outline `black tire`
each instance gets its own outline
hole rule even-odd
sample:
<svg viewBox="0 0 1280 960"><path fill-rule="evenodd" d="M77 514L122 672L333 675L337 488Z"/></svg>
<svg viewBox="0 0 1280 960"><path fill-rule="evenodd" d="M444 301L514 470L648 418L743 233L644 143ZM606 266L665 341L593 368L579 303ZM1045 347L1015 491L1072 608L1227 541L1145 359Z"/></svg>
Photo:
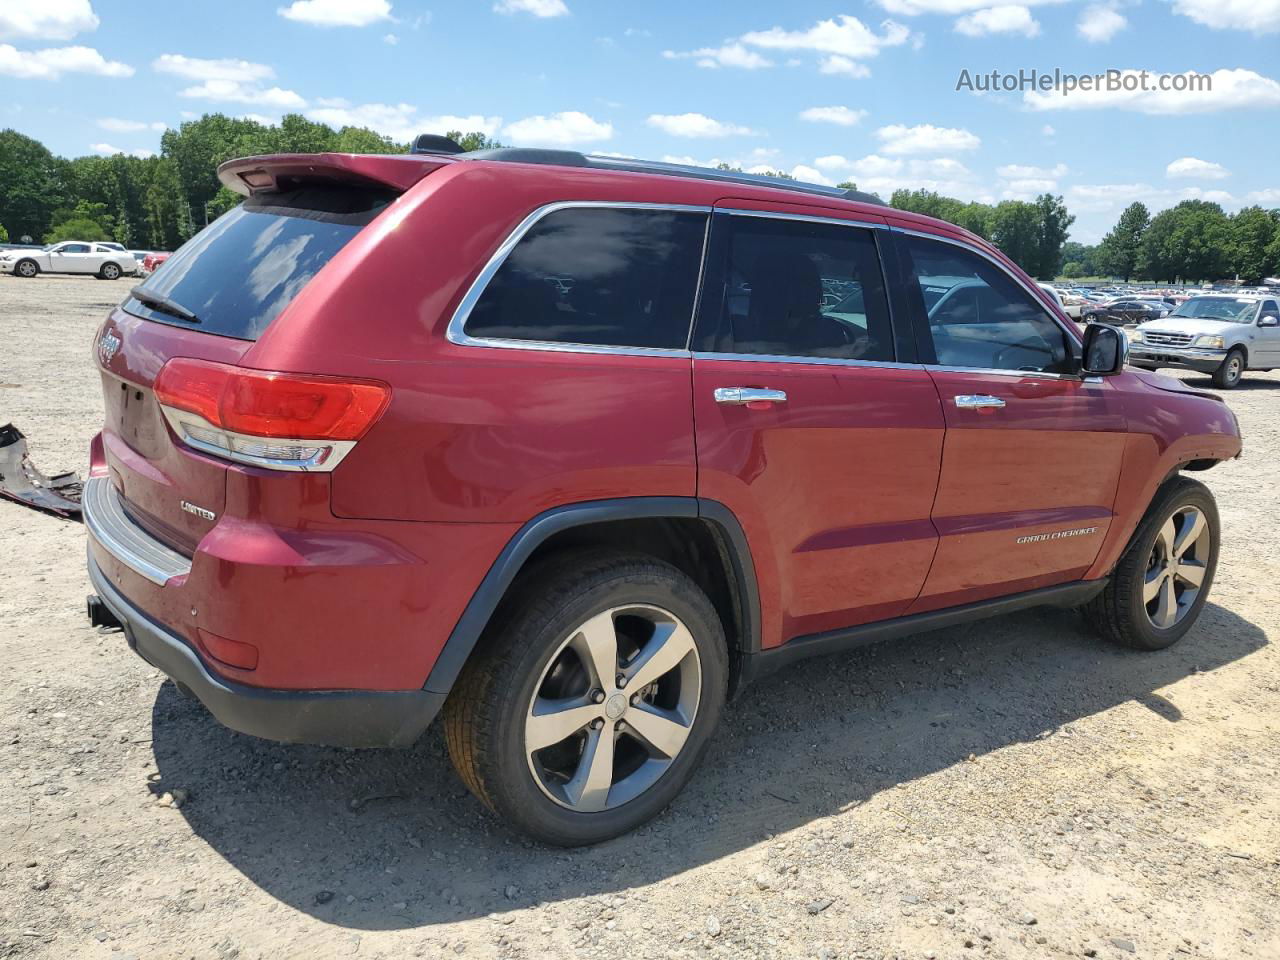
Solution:
<svg viewBox="0 0 1280 960"><path fill-rule="evenodd" d="M1221 389L1233 389L1239 384L1246 366L1245 353L1239 348L1232 348L1216 371L1212 375L1213 384Z"/></svg>
<svg viewBox="0 0 1280 960"><path fill-rule="evenodd" d="M39 266L34 260L28 259L18 260L14 267L14 275L19 277L28 278L33 278L41 272Z"/></svg>
<svg viewBox="0 0 1280 960"><path fill-rule="evenodd" d="M99 270L98 277L105 280L113 280L117 279L122 275L122 271L119 265L108 260Z"/></svg>
<svg viewBox="0 0 1280 960"><path fill-rule="evenodd" d="M588 549L551 557L518 580L511 595L504 601L454 687L444 710L444 730L449 753L459 776L474 795L507 822L539 841L558 846L576 846L600 842L627 832L656 816L671 802L696 770L719 720L727 692L728 658L722 625L709 599L689 577L674 567L646 555ZM567 637L596 614L627 604L654 605L677 616L692 635L700 667L699 701L686 741L655 783L625 803L597 812L576 811L553 800L536 778L524 748L526 718L546 672Z"/></svg>
<svg viewBox="0 0 1280 960"><path fill-rule="evenodd" d="M1083 608L1086 618L1102 637L1114 643L1140 650L1151 651L1167 648L1182 638L1195 624L1209 595L1216 569L1220 544L1220 523L1214 497L1202 483L1178 475L1161 487L1115 568L1106 588ZM1158 628L1149 616L1143 598L1143 590L1156 540L1164 523L1184 506L1196 506L1205 517L1212 538L1202 583L1194 600L1179 620L1166 630Z"/></svg>

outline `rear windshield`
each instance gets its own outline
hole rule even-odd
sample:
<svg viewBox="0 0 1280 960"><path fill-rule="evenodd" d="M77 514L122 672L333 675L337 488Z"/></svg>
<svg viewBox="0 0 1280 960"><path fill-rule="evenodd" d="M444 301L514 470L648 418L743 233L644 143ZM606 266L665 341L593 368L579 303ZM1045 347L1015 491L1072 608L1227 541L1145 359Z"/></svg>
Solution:
<svg viewBox="0 0 1280 960"><path fill-rule="evenodd" d="M201 231L163 264L125 304L126 311L151 320L196 329L200 332L255 341L316 273L395 198L395 192L339 186L311 186L287 192L254 195Z"/></svg>

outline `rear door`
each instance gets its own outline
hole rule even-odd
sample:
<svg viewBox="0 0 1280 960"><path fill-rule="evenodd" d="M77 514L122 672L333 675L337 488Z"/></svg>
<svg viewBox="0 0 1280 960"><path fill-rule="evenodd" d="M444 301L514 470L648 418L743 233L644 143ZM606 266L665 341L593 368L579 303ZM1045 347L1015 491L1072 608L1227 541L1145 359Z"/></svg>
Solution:
<svg viewBox="0 0 1280 960"><path fill-rule="evenodd" d="M931 515L940 537L937 555L913 614L1067 582L1082 577L1099 552L1111 520L1126 436L1120 401L1111 385L1100 378L1085 380L1073 374L1075 342L1025 286L993 259L961 241L895 233L910 280L901 287L917 328L918 348L939 390L947 428L940 480ZM947 276L966 297L941 297L926 307L932 277Z"/></svg>
<svg viewBox="0 0 1280 960"><path fill-rule="evenodd" d="M693 377L699 496L726 504L743 523L761 584L764 637L782 640L897 616L914 600L924 581L937 540L929 515L935 493L943 439L943 422L937 392L924 368L915 363L910 340L896 339L878 247L885 223L877 217L861 222L831 219L829 211L788 205L740 205L725 200L714 215L694 346Z"/></svg>

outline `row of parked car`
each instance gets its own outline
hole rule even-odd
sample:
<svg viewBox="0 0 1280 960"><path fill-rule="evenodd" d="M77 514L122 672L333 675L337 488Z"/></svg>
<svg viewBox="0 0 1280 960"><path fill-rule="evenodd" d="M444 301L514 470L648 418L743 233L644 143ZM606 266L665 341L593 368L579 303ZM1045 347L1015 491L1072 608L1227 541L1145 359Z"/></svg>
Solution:
<svg viewBox="0 0 1280 960"><path fill-rule="evenodd" d="M0 273L32 279L42 273L93 275L101 279L113 280L123 276L148 275L170 255L166 252L130 251L117 242L94 242L73 240L48 245L42 248L22 247L0 250Z"/></svg>
<svg viewBox="0 0 1280 960"><path fill-rule="evenodd" d="M1269 290L1156 291L1074 290L1040 284L1071 318L1084 323L1107 323L1129 328L1129 365L1145 369L1175 368L1190 369L1211 375L1216 386L1228 390L1238 385L1246 371L1280 369L1280 296Z"/></svg>

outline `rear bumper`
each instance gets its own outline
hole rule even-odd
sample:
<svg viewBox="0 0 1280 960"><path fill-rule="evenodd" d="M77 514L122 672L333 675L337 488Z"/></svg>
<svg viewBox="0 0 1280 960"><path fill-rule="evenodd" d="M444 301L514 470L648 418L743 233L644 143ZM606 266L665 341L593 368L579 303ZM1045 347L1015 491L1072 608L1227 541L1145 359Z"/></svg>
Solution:
<svg viewBox="0 0 1280 960"><path fill-rule="evenodd" d="M1220 350L1164 346L1149 344L1134 344L1130 346L1129 357L1132 364L1152 369L1163 367L1171 367L1191 369L1206 373L1212 373L1220 366L1227 353L1226 349Z"/></svg>
<svg viewBox="0 0 1280 960"><path fill-rule="evenodd" d="M121 623L131 648L144 660L190 690L219 721L233 730L270 740L346 747L408 747L415 743L443 706L446 695L423 690L405 691L367 691L355 690L301 691L266 689L234 683L211 672L190 645L163 625L151 619L113 587L90 553L88 561L89 576L99 597Z"/></svg>

